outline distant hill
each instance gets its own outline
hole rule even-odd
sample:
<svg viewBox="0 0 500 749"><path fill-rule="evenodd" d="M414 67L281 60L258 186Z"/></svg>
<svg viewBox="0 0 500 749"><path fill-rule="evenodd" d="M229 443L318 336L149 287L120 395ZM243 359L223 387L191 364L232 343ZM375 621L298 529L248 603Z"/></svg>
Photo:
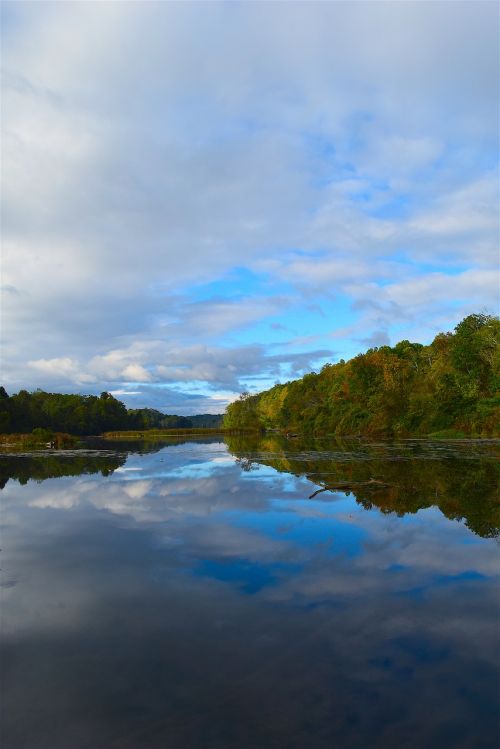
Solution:
<svg viewBox="0 0 500 749"><path fill-rule="evenodd" d="M500 418L500 321L497 317L473 313L456 326L453 333L440 333L428 346L404 340L392 347L386 346L370 349L348 361L325 365L319 373L311 373L298 380L279 385L255 395L242 394L238 400L227 407L224 419L224 428L272 428L308 434L411 436L426 435L447 437L499 435Z"/></svg>

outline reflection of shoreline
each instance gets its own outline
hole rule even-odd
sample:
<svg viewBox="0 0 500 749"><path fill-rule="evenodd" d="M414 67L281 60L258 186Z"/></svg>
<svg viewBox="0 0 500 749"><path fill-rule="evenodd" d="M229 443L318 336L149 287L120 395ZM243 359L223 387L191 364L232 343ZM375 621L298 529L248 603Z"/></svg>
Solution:
<svg viewBox="0 0 500 749"><path fill-rule="evenodd" d="M130 454L151 454L156 453L169 446L178 446L190 443L203 444L222 443L223 439L213 436L192 436L168 439L131 441L120 440L119 444L99 437L84 437L80 440L85 447L74 449L58 450L54 449L10 452L0 453L0 489L4 488L9 479L18 480L22 485L31 479L42 481L52 478L100 473L104 477L110 475L118 468L124 465Z"/></svg>
<svg viewBox="0 0 500 749"><path fill-rule="evenodd" d="M482 537L497 537L500 533L500 508L497 497L500 464L497 459L499 440L436 442L425 440L386 442L337 439L288 440L278 435L239 435L214 436L190 436L150 441L120 441L120 452L113 448L117 444L101 438L86 438L82 450L50 451L0 455L0 489L12 478L24 484L30 479L41 481L51 478L99 473L106 477L125 464L129 455L156 453L167 448L185 445L225 444L243 472L265 464L278 472L305 478L317 487L317 491L310 491L305 495L321 502L333 493L351 494L358 504L367 509L377 508L384 514L394 513L400 516L416 513L425 508L436 507L450 520L463 520L470 530Z"/></svg>
<svg viewBox="0 0 500 749"><path fill-rule="evenodd" d="M125 463L127 458L125 454L110 453L106 454L90 451L77 451L51 452L10 455L0 455L0 489L4 488L10 478L16 480L21 484L25 484L31 479L41 482L48 479L69 476L100 473L103 477L108 476Z"/></svg>
<svg viewBox="0 0 500 749"><path fill-rule="evenodd" d="M223 443L224 439L223 435L187 435L177 436L171 435L167 437L161 437L134 439L110 439L102 437L87 437L83 438L84 442L87 446L102 450L112 450L116 451L141 454L158 452L166 447L192 443L201 444Z"/></svg>
<svg viewBox="0 0 500 749"><path fill-rule="evenodd" d="M500 535L500 507L497 494L499 481L500 465L497 459L498 441L487 440L487 444L467 444L423 442L414 443L348 442L336 439L328 440L316 440L312 443L293 442L270 436L257 440L227 439L228 448L245 471L253 465L267 465L278 471L306 478L318 487L318 492L326 498L331 492L352 494L358 504L367 509L377 508L384 513L394 513L400 516L435 506L450 520L463 520L470 530L482 537L496 537Z"/></svg>

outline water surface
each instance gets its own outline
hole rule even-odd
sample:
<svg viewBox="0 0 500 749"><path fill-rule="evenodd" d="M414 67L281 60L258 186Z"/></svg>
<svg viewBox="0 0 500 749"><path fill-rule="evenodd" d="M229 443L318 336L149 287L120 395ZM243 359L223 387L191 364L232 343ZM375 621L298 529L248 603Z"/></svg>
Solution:
<svg viewBox="0 0 500 749"><path fill-rule="evenodd" d="M397 747L487 749L498 745L499 672L499 526L497 444L405 442L397 444L327 441L307 443L270 437L143 446L138 453L131 444L62 455L0 456L2 519L2 660L3 746L7 749L354 749Z"/></svg>

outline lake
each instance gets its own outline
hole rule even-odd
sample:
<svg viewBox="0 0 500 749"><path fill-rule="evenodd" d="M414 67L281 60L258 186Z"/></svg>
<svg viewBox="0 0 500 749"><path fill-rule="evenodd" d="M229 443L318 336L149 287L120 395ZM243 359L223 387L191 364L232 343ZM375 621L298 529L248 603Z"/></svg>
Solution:
<svg viewBox="0 0 500 749"><path fill-rule="evenodd" d="M489 749L498 746L500 701L498 442L376 442L321 440L306 442L271 435L149 444L97 444L82 452L0 456L2 627L2 746L6 749L354 749L384 748Z"/></svg>

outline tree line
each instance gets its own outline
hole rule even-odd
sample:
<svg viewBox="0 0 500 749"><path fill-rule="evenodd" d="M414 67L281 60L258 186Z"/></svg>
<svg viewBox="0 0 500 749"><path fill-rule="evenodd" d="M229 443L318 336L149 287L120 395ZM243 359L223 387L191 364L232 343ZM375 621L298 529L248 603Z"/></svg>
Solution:
<svg viewBox="0 0 500 749"><path fill-rule="evenodd" d="M203 414L188 417L165 414L155 409L148 408L128 410L124 404L107 392L102 392L100 396L72 394L51 393L38 390L31 392L24 390L9 396L4 387L0 387L0 433L27 433L40 428L77 435L97 435L105 431L122 430L138 430L207 427L220 425L222 417L217 415Z"/></svg>
<svg viewBox="0 0 500 749"><path fill-rule="evenodd" d="M493 436L499 434L500 414L500 320L496 317L484 314L472 314L461 321L451 333L439 333L429 346L404 340L395 345L372 348L350 360L325 365L319 373L311 373L298 380L275 386L256 395L242 394L239 399L227 407L223 423L225 428L276 429L309 434L412 436Z"/></svg>

